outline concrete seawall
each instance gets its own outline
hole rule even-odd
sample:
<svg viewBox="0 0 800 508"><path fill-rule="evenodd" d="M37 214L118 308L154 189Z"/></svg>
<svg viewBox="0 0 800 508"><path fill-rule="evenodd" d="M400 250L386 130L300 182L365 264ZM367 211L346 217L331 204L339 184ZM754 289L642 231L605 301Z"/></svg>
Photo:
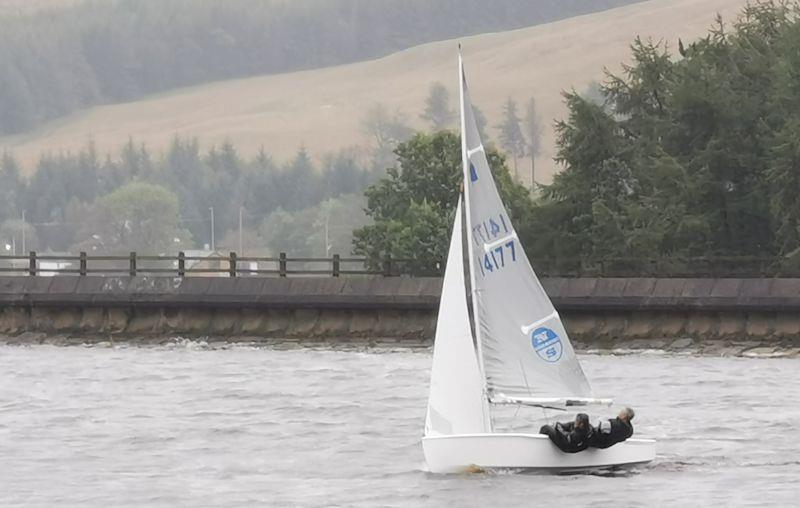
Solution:
<svg viewBox="0 0 800 508"><path fill-rule="evenodd" d="M441 279L433 278L251 278L63 277L0 277L0 335L10 342L36 342L56 337L64 343L106 340L162 341L166 337L213 337L223 340L274 341L332 341L423 346L430 343L434 333ZM578 347L583 348L651 347L668 349L759 350L765 354L774 349L800 352L800 279L553 279L542 281Z"/></svg>

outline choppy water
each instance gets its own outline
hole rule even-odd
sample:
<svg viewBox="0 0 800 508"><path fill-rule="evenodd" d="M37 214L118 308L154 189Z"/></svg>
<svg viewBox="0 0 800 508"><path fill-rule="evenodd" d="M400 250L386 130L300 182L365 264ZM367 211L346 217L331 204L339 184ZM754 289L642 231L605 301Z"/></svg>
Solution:
<svg viewBox="0 0 800 508"><path fill-rule="evenodd" d="M659 355L583 356L583 362L597 393L621 395L637 409L637 434L659 438L658 461L627 474L552 476L505 473L442 476L425 472L419 441L424 415L430 352L352 352L308 350L283 351L242 347L211 350L190 343L167 348L0 347L0 505L5 506L496 506L568 505L621 506L787 506L800 504L800 441L797 434L800 421L800 361L777 359L718 359ZM519 414L515 425L538 416Z"/></svg>

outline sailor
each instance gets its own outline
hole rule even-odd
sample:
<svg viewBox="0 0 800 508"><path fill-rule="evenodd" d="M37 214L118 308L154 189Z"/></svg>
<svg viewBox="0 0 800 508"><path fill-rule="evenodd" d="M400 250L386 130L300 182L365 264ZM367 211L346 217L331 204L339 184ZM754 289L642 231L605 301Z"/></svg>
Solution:
<svg viewBox="0 0 800 508"><path fill-rule="evenodd" d="M624 407L616 418L601 420L595 429L592 437L590 440L590 446L597 448L607 448L624 441L633 435L633 427L631 421L634 417L635 413L633 409L629 407Z"/></svg>
<svg viewBox="0 0 800 508"><path fill-rule="evenodd" d="M576 416L575 422L557 423L554 425L545 425L541 427L540 432L542 434L548 435L552 442L562 451L566 453L576 453L587 449L594 434L594 430L590 424L588 415L581 413Z"/></svg>

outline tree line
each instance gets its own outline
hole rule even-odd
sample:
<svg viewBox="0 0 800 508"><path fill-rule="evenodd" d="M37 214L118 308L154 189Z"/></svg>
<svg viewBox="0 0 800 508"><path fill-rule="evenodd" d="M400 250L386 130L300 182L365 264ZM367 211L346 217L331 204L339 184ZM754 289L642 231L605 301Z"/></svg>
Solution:
<svg viewBox="0 0 800 508"><path fill-rule="evenodd" d="M20 254L28 247L49 251L83 251L97 253L139 251L145 253L171 252L208 245L239 250L239 238L247 250L272 253L283 251L306 257L352 252L352 229L365 224L363 189L397 161L396 148L415 134L400 112L389 113L384 105L376 104L362 118L363 129L372 141L367 161L360 150L353 148L326 155L316 165L307 151L301 147L292 160L278 164L263 150L250 159L242 158L230 141L202 152L196 140L176 138L163 155L153 155L145 146L130 140L115 155L100 156L92 143L77 153L43 154L30 178L22 178L19 165L10 152L0 158L0 247L11 246L6 250ZM453 125L456 115L449 93L440 83L431 83L429 96L420 114L434 131ZM519 118L505 118L498 127L502 140L508 123ZM534 113L528 120L539 122ZM215 237L212 242L212 214Z"/></svg>
<svg viewBox="0 0 800 508"><path fill-rule="evenodd" d="M517 161L518 157L531 157L531 182L535 185L535 160L541 151L542 122L536 104L535 98L531 97L526 103L524 116L520 116L518 104L514 98L508 96L500 116L500 122L494 127L499 145L513 160L514 175L517 180L521 179ZM409 140L415 133L409 124L405 113L399 110L391 112L384 104L378 103L369 107L362 119L362 130L371 141L372 163L375 167L385 168L398 163L398 155L394 151L400 143ZM448 89L441 82L432 82L419 117L425 121L429 132L437 132L450 129L458 129L459 114L452 103ZM488 120L480 108L473 106L478 130L485 143L492 143L493 139L489 130Z"/></svg>
<svg viewBox="0 0 800 508"><path fill-rule="evenodd" d="M721 271L733 270L748 259L771 257L773 272L796 267L800 258L800 60L800 8L795 2L761 1L747 6L735 22L726 25L720 18L706 37L688 44L677 40L677 55L666 42L636 39L631 46L632 60L620 74L608 74L604 82L585 96L573 91L564 93L569 115L557 124L557 160L563 168L550 186L543 186L532 196L522 193L508 177L509 168L501 154L490 153L493 171L529 257L546 261L539 265L561 272L580 271L588 266L642 273L658 262L658 274L681 273L695 257L730 262ZM400 165L366 191L369 215L376 223L356 231L356 248L375 262L384 255L412 257L419 272L429 271L445 255L460 174L460 148L455 135L439 134L431 138L419 136L399 147Z"/></svg>
<svg viewBox="0 0 800 508"><path fill-rule="evenodd" d="M0 15L0 135L24 132L48 120L93 105L126 101L168 89L225 79L314 68L374 58L426 42L479 33L514 29L638 1L634 0L499 0L488 10L482 0L305 0L296 2L283 0L115 0L80 2L74 6L15 15Z"/></svg>
<svg viewBox="0 0 800 508"><path fill-rule="evenodd" d="M302 254L308 236L312 234L308 223L321 220L314 214L326 213L355 226L359 224L359 194L371 180L373 172L361 165L353 152L346 150L325 156L317 165L302 147L291 160L282 164L276 162L263 150L252 158L242 158L230 142L202 151L196 140L176 138L164 155L156 157L144 146L131 140L122 148L118 157L100 157L91 143L77 154L43 155L30 178L22 178L18 162L7 152L0 158L0 247L13 244L18 254L22 252L21 237L24 228L28 250L115 253L137 250L149 253L173 252L211 244L211 217L213 213L217 245L236 250L240 212L243 218L244 234L248 246L264 249L296 249ZM271 225L277 221L285 228L296 227L295 237L282 238ZM349 239L338 239L336 247L349 252ZM333 238L341 237L341 227L334 223L331 228ZM335 214L343 208L349 212Z"/></svg>

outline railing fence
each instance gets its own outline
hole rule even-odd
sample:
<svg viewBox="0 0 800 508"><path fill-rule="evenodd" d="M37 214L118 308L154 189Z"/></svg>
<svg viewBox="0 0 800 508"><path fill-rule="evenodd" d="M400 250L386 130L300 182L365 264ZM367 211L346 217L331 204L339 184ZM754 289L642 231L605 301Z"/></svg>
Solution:
<svg viewBox="0 0 800 508"><path fill-rule="evenodd" d="M103 275L110 276L171 275L181 277L193 275L237 277L242 276L275 276L279 277L300 276L395 276L407 274L408 270L403 270L403 264L409 260L385 258L380 264L381 269L370 269L366 258L346 257L335 254L330 258L290 257L285 253L280 253L278 257L239 256L235 251L226 256L190 256L181 251L175 256L142 255L132 252L127 256L102 255L90 256L83 252L76 255L42 255L32 251L28 256L0 255L0 274L39 276L64 275Z"/></svg>
<svg viewBox="0 0 800 508"><path fill-rule="evenodd" d="M0 275L50 276L55 275L79 275L132 276L155 275L185 277L190 276L219 276L230 277L263 276L292 277L325 276L335 277L350 276L440 276L445 263L386 257L372 262L362 257L342 257L338 253L326 258L290 257L284 252L275 257L241 256L233 251L229 255L193 256L181 252L174 256L141 255L133 251L128 256L110 255L87 255L86 251L75 255L40 254L31 251L27 256L0 255ZM688 258L667 257L663 258L637 258L587 259L569 258L530 259L538 275L554 277L773 277L800 277L800 262L786 258L764 257L706 257Z"/></svg>

